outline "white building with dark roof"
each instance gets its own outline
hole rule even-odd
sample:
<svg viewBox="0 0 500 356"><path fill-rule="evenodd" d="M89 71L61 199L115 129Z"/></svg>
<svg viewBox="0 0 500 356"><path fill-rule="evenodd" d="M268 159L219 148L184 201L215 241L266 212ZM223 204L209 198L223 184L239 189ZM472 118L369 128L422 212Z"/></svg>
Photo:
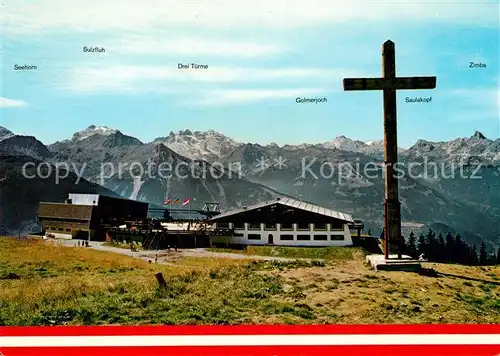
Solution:
<svg viewBox="0 0 500 356"><path fill-rule="evenodd" d="M269 202L261 203L220 214L208 221L215 223L216 228L233 230L233 236L228 237L227 243L234 245L264 245L301 246L353 246L349 225L355 223L350 215L308 203L288 198L280 198Z"/></svg>

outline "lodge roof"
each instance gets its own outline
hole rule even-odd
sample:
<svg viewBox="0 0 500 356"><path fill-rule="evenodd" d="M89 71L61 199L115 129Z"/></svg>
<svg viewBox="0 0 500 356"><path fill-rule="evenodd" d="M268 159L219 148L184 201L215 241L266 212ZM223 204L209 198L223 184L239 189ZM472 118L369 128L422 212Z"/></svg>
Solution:
<svg viewBox="0 0 500 356"><path fill-rule="evenodd" d="M148 203L126 198L120 196L116 196L101 194L77 193L69 193L68 198L72 200L72 204L81 205L98 205L101 197L107 199L114 200L118 203L126 201L128 202L132 202L135 204L148 204Z"/></svg>
<svg viewBox="0 0 500 356"><path fill-rule="evenodd" d="M306 202L300 201L290 198L279 198L275 200L258 203L250 206L237 209L220 214L216 216L208 221L215 221L219 219L249 211L254 210L276 204L298 209L308 211L312 213L321 215L341 220L348 222L353 223L354 221L351 215L339 212Z"/></svg>
<svg viewBox="0 0 500 356"><path fill-rule="evenodd" d="M93 205L82 205L61 203L45 202L40 202L39 207L39 212L38 214L39 218L48 219L70 219L91 220Z"/></svg>

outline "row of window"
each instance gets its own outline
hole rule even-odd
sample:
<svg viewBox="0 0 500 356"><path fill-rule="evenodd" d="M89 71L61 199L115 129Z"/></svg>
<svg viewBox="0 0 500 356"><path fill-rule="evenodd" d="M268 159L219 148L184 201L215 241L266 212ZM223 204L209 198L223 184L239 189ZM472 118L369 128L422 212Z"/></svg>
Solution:
<svg viewBox="0 0 500 356"><path fill-rule="evenodd" d="M313 235L311 240L318 241L327 241L328 239L328 235ZM280 235L279 238L282 241L293 241L294 239L294 235L288 235L284 234L286 235ZM261 235L262 234L248 234L248 240L261 240L263 239ZM310 241L311 239L311 235L297 235L297 241ZM340 241L344 240L344 236L342 235L330 235L330 240L333 241Z"/></svg>
<svg viewBox="0 0 500 356"><path fill-rule="evenodd" d="M71 229L69 228L65 228L67 229L61 228L51 227L47 229L49 230L61 232L71 232Z"/></svg>
<svg viewBox="0 0 500 356"><path fill-rule="evenodd" d="M314 230L321 230L328 231L328 224L323 224L317 223L313 224L303 223L296 223L297 230L309 231L312 224ZM344 231L344 224L340 223L330 223L330 229L336 231ZM248 230L261 230L261 224L259 223L246 223ZM264 224L264 230L277 230L277 224L268 223ZM280 230L293 230L293 224L280 223ZM232 226L233 229L245 229L245 223L233 223ZM230 223L219 222L217 225L218 228L230 228Z"/></svg>

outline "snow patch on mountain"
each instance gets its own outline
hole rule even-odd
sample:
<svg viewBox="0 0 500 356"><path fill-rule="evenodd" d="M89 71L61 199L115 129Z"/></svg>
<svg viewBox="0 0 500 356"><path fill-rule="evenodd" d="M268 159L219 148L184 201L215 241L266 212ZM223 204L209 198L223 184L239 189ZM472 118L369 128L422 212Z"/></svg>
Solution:
<svg viewBox="0 0 500 356"><path fill-rule="evenodd" d="M205 160L211 163L230 154L238 147L243 144L213 130L205 131L197 131L185 130L175 133L171 131L167 137L161 137L156 139L155 142L164 144L164 145L180 155L197 160Z"/></svg>
<svg viewBox="0 0 500 356"><path fill-rule="evenodd" d="M372 140L363 142L359 140L353 140L343 135L335 138L320 145L325 148L335 149L344 151L360 153L376 158L382 158L384 155L384 140ZM405 150L402 148L398 148L399 153Z"/></svg>
<svg viewBox="0 0 500 356"><path fill-rule="evenodd" d="M129 198L129 199L136 200L137 200L138 194L144 182L144 181L141 180L141 177L135 177L134 179L132 192Z"/></svg>
<svg viewBox="0 0 500 356"><path fill-rule="evenodd" d="M330 141L323 143L323 147L328 148L334 148L339 150L355 152L358 152L367 146L367 144L361 141L349 139L343 135L337 137Z"/></svg>
<svg viewBox="0 0 500 356"><path fill-rule="evenodd" d="M311 144L304 143L295 145L286 144L281 147L282 148L286 150L296 150L294 151L306 150L312 147L314 147L317 145ZM323 147L321 144L319 145Z"/></svg>
<svg viewBox="0 0 500 356"><path fill-rule="evenodd" d="M84 130L75 133L72 138L72 141L81 141L87 139L87 138L95 135L99 135L108 136L113 134L117 131L114 129L112 129L106 126L100 126L90 125L89 127Z"/></svg>

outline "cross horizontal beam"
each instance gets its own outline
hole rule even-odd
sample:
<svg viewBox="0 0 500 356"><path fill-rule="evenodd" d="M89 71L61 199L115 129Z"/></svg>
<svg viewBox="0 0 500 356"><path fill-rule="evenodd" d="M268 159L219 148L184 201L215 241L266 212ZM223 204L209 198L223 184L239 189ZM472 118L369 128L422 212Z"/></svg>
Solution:
<svg viewBox="0 0 500 356"><path fill-rule="evenodd" d="M343 81L343 86L345 91L367 90L378 90L393 89L397 90L414 89L434 89L436 86L436 76L431 77L400 77L392 79L384 78L345 78Z"/></svg>

